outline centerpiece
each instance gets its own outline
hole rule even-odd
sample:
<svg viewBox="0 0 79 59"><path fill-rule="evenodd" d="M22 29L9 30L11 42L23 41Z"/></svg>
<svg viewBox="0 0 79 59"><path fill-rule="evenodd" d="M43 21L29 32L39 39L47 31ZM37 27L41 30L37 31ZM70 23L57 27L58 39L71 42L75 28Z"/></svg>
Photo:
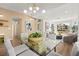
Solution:
<svg viewBox="0 0 79 59"><path fill-rule="evenodd" d="M45 54L47 49L46 48L44 44L43 37L42 39L42 34L38 32L33 32L35 33L30 34L28 38L29 47L33 49L35 51L40 54Z"/></svg>
<svg viewBox="0 0 79 59"><path fill-rule="evenodd" d="M30 34L28 38L28 41L38 42L44 39L42 39L42 34L38 32L33 32L35 33Z"/></svg>

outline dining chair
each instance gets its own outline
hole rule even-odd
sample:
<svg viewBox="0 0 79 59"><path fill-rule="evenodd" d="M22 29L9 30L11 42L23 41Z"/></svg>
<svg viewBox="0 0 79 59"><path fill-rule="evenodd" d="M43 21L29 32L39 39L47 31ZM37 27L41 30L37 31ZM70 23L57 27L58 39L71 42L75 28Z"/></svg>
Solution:
<svg viewBox="0 0 79 59"><path fill-rule="evenodd" d="M13 47L9 38L5 38L7 39L4 39L5 49L6 47L6 52L7 56L39 56L37 54L28 48L29 47L24 44L14 47Z"/></svg>
<svg viewBox="0 0 79 59"><path fill-rule="evenodd" d="M7 56L16 56L14 49L9 38L5 39L4 38L4 43L6 51Z"/></svg>

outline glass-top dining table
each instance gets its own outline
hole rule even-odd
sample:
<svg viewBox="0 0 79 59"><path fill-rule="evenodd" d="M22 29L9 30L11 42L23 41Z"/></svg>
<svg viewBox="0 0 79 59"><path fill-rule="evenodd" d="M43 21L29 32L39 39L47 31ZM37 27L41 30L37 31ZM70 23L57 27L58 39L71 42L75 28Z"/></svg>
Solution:
<svg viewBox="0 0 79 59"><path fill-rule="evenodd" d="M36 44L36 46L33 45L33 47L31 46L28 45L30 44L26 44L30 49L36 53L41 56L45 56L49 54L50 52L54 50L55 53L56 51L56 47L63 41L61 40L55 40L57 39L53 40L51 39L47 39L42 42L43 43Z"/></svg>

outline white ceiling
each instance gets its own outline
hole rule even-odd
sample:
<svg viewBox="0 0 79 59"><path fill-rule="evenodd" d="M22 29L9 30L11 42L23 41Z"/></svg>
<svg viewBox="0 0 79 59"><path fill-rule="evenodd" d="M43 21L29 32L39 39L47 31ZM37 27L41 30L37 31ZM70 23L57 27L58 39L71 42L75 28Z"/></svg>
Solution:
<svg viewBox="0 0 79 59"><path fill-rule="evenodd" d="M26 9L28 10L29 7L33 5L30 3L25 3L27 4L23 3L0 3L0 7L1 7L11 10L16 11L22 13L23 13L23 10ZM41 13L44 8L46 10L46 14L47 14L51 12L50 10L52 9L53 11L53 9L61 6L65 4L63 3L37 3L39 4L35 4L40 7L40 8L39 12L33 15L33 16L37 17L39 17L45 15ZM27 15L30 15L31 14L29 10L27 13ZM37 16L37 15L38 15L39 16Z"/></svg>
<svg viewBox="0 0 79 59"><path fill-rule="evenodd" d="M55 20L57 18L63 18L64 17L65 18L70 17L76 15L78 15L79 11L78 13L79 9L79 4L77 3L37 3L39 4L35 4L40 7L40 8L39 12L31 16L33 16L37 18L46 19L50 19L48 20L54 19ZM30 3L31 4L27 3L26 4L24 3L3 3L5 4L1 3L3 4L0 3L0 7L1 7L11 10L16 11L22 13L23 13L23 10L26 9L28 10L29 7L33 5ZM44 9L46 10L46 13L44 14L41 13L41 10ZM27 16L28 15L32 14L29 12L31 11L27 12ZM67 13L64 12L67 11Z"/></svg>

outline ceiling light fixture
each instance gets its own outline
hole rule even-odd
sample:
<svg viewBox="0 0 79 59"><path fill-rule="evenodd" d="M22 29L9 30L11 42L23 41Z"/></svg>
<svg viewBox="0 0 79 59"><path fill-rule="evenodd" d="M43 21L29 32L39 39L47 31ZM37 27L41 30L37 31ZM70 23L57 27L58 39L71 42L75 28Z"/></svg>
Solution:
<svg viewBox="0 0 79 59"><path fill-rule="evenodd" d="M46 10L42 10L42 13L46 13Z"/></svg>
<svg viewBox="0 0 79 59"><path fill-rule="evenodd" d="M37 12L39 9L39 7L36 7Z"/></svg>
<svg viewBox="0 0 79 59"><path fill-rule="evenodd" d="M32 11L32 7L29 7L29 10Z"/></svg>
<svg viewBox="0 0 79 59"><path fill-rule="evenodd" d="M27 13L27 10L24 10L24 13Z"/></svg>
<svg viewBox="0 0 79 59"><path fill-rule="evenodd" d="M33 10L33 13L36 13L36 10Z"/></svg>
<svg viewBox="0 0 79 59"><path fill-rule="evenodd" d="M35 13L37 13L38 10L39 12L40 8L40 7L33 3L32 6L29 7L30 12ZM46 10L44 9L43 8L42 13L46 13ZM27 10L24 10L24 13L27 13Z"/></svg>

